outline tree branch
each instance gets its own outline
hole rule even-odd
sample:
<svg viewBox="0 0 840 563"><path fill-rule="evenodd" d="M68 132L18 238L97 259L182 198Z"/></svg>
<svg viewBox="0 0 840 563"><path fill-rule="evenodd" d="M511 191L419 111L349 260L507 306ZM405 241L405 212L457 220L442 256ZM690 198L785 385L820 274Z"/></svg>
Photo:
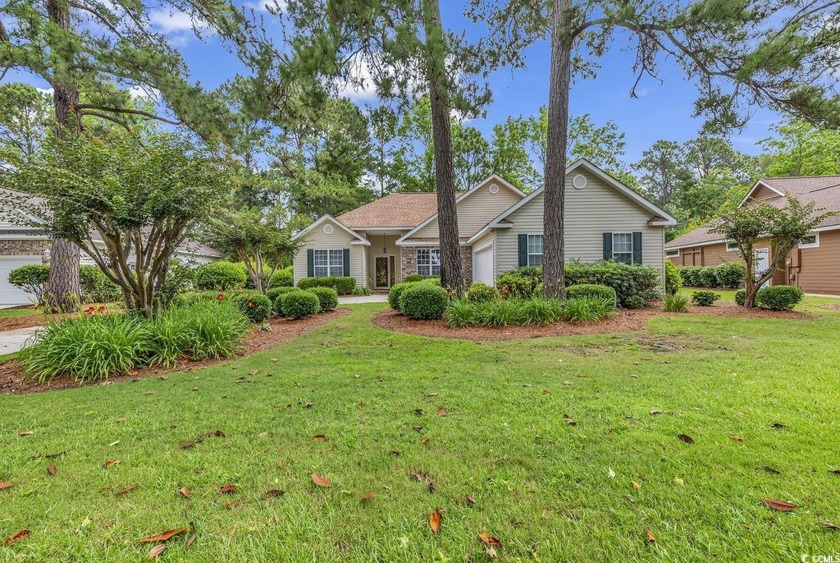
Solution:
<svg viewBox="0 0 840 563"><path fill-rule="evenodd" d="M120 114L124 114L137 115L160 121L172 125L185 125L184 121L175 121L167 119L145 111L124 108L120 108L101 106L93 104L75 104L75 110L97 110Z"/></svg>

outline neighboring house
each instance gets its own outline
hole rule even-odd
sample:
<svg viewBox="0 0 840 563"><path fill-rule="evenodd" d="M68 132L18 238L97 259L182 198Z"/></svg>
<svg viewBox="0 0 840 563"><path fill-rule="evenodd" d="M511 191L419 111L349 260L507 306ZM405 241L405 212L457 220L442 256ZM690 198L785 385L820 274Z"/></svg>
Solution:
<svg viewBox="0 0 840 563"><path fill-rule="evenodd" d="M305 277L350 276L356 278L358 285L384 290L401 281L409 274L439 275L440 267L436 193L395 193L339 216L322 216L295 237L304 241L294 260L294 283ZM596 262L607 258L631 264L646 264L662 270L664 283L664 227L677 223L672 217L589 162L581 158L566 169L565 252L566 261ZM543 187L527 195L495 174L456 198L463 269L467 282L480 281L492 286L502 272L526 265L541 265L543 248Z"/></svg>
<svg viewBox="0 0 840 563"><path fill-rule="evenodd" d="M840 215L827 218L788 254L782 268L775 272L770 285L795 285L807 292L840 294ZM840 213L840 176L806 177L767 178L758 180L741 201L740 206L766 202L778 207L785 207L788 194L804 204L814 203L816 208ZM707 226L692 230L666 244L666 256L678 266L715 266L725 262L741 261L734 243L726 241L721 234L711 232ZM768 267L772 259L770 246L768 242L755 248L757 271Z"/></svg>
<svg viewBox="0 0 840 563"><path fill-rule="evenodd" d="M0 219L0 307L31 304L30 296L8 282L9 271L24 265L49 263L50 238L41 230ZM175 257L183 262L199 265L219 259L221 255L214 249L193 241L185 241L176 251ZM83 252L80 259L82 264L94 264L93 260ZM103 246L94 239L98 246Z"/></svg>

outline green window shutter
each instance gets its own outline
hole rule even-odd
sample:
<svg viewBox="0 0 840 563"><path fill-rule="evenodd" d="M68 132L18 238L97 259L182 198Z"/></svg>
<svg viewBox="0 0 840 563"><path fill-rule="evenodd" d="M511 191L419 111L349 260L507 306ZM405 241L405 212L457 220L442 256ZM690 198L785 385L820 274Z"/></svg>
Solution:
<svg viewBox="0 0 840 563"><path fill-rule="evenodd" d="M307 277L314 277L314 249L307 249Z"/></svg>
<svg viewBox="0 0 840 563"><path fill-rule="evenodd" d="M518 264L521 268L528 265L528 243L527 234L518 234Z"/></svg>
<svg viewBox="0 0 840 563"><path fill-rule="evenodd" d="M642 264L642 232L632 232L633 256L633 264Z"/></svg>
<svg viewBox="0 0 840 563"><path fill-rule="evenodd" d="M603 240L603 260L612 260L612 248L613 232L605 232L602 234Z"/></svg>
<svg viewBox="0 0 840 563"><path fill-rule="evenodd" d="M343 249L343 276L348 277L350 276L350 249Z"/></svg>

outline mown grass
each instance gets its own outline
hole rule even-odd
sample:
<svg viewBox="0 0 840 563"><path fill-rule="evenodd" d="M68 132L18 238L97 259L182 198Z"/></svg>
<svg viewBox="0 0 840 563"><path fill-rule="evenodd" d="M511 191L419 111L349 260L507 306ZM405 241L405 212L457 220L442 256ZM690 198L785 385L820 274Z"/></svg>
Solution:
<svg viewBox="0 0 840 563"><path fill-rule="evenodd" d="M0 308L0 319L4 318L19 317L32 315L37 314L43 314L41 309L29 307L25 308L13 307L15 308Z"/></svg>
<svg viewBox="0 0 840 563"><path fill-rule="evenodd" d="M825 519L840 524L840 464L837 412L840 396L839 312L822 311L814 319L741 319L676 315L653 319L643 332L483 343L417 337L381 330L367 321L383 304L355 305L353 313L275 349L239 361L170 377L25 396L0 396L0 477L15 485L0 492L0 537L27 528L32 536L0 551L4 559L116 561L143 559L149 549L139 539L193 522L198 539L187 551L184 538L172 540L161 559L207 561L394 561L487 559L477 535L486 531L500 539L499 560L571 561L644 560L798 560L802 554L832 554L840 550L840 533L820 525ZM765 497L784 499L800 506L791 513L774 512L760 502ZM444 513L439 536L431 533L427 518L439 506ZM226 437L208 437L190 449L177 445L218 428ZM332 480L332 489L319 489L310 481L313 472ZM427 472L436 490L410 476L413 471ZM286 490L285 497L259 500L270 489ZM807 299L802 307L816 311L826 301ZM238 485L236 494L217 494L227 482ZM184 485L192 492L189 501L175 494ZM114 492L136 482L136 489L118 497ZM32 456L69 450L55 459ZM679 433L693 437L693 446L676 438ZM229 510L224 505L238 499L245 502ZM46 469L51 462L59 469L54 477ZM104 469L109 458L121 463ZM646 528L657 538L649 544Z"/></svg>

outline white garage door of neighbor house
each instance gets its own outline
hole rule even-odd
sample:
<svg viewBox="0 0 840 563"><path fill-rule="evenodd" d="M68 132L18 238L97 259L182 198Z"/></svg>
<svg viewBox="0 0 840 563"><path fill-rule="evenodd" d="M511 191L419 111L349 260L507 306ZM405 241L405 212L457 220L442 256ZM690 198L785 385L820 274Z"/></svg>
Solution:
<svg viewBox="0 0 840 563"><path fill-rule="evenodd" d="M16 287L9 283L8 278L9 272L18 267L29 264L42 264L41 256L0 256L0 307L31 304L30 296Z"/></svg>
<svg viewBox="0 0 840 563"><path fill-rule="evenodd" d="M494 285L493 258L493 243L489 245L475 252L474 251L473 276L473 282L481 282L490 286Z"/></svg>

